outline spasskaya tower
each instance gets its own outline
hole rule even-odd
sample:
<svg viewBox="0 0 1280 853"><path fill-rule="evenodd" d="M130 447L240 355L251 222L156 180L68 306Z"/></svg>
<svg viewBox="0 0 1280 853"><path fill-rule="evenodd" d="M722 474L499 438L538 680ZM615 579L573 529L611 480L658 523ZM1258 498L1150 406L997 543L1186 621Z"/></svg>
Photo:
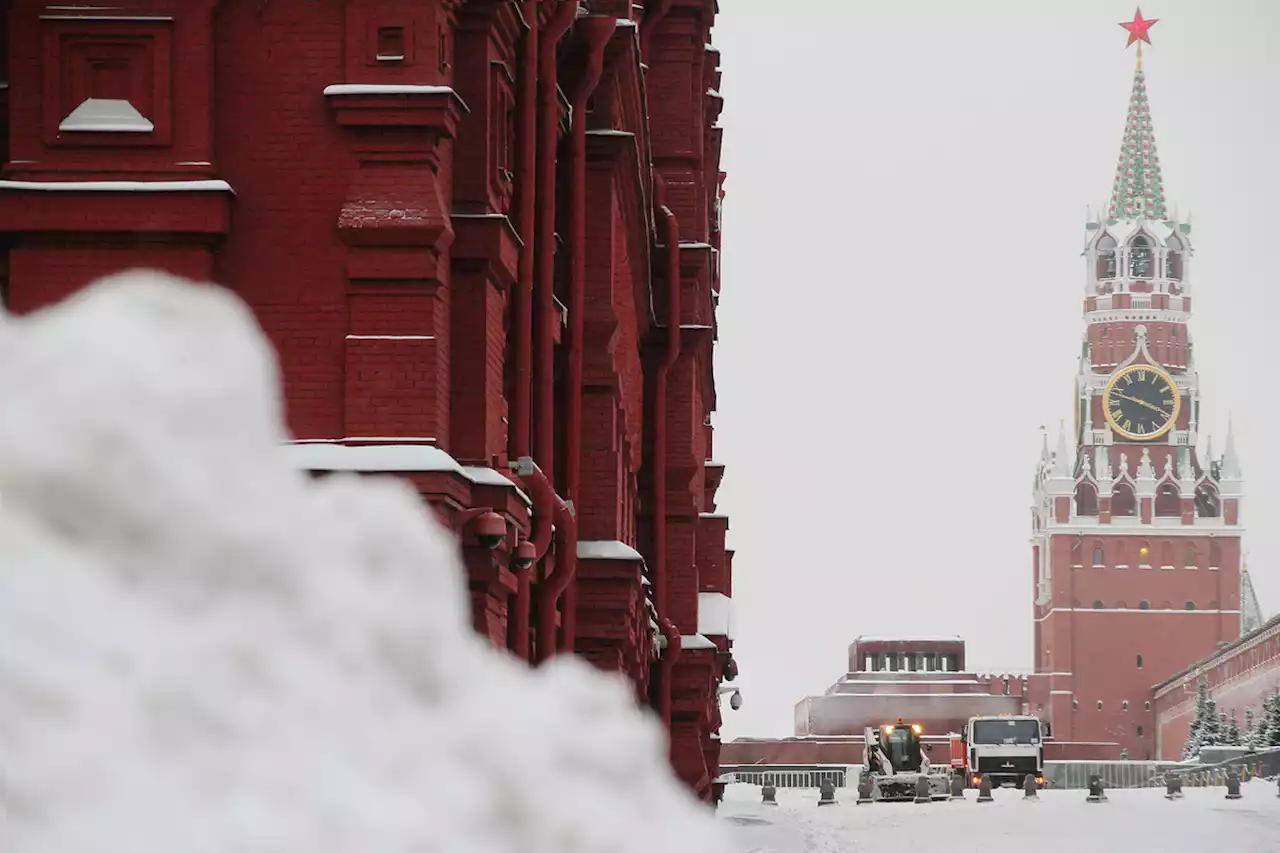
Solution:
<svg viewBox="0 0 1280 853"><path fill-rule="evenodd" d="M1054 453L1045 441L1034 482L1033 531L1035 682L1030 708L1049 724L1054 740L1117 743L1134 759L1155 758L1157 751L1151 688L1241 635L1241 472L1232 433L1228 429L1223 455L1215 457L1207 436L1201 453L1199 385L1189 327L1193 297L1191 226L1168 208L1140 51L1154 21L1139 13L1124 25L1138 51L1119 158L1108 204L1086 223L1084 327L1071 426L1060 425Z"/></svg>

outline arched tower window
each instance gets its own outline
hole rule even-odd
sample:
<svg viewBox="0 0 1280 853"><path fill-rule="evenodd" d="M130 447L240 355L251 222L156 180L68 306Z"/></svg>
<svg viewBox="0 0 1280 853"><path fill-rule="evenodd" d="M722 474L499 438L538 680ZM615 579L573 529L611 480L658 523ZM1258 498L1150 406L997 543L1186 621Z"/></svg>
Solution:
<svg viewBox="0 0 1280 853"><path fill-rule="evenodd" d="M1195 503L1196 515L1200 517L1215 518L1219 516L1220 508L1216 489L1212 486L1205 483L1197 487L1195 494Z"/></svg>
<svg viewBox="0 0 1280 853"><path fill-rule="evenodd" d="M1131 517L1136 515L1137 506L1136 497L1133 487L1125 481L1116 484L1112 492L1111 505L1111 513L1113 517Z"/></svg>
<svg viewBox="0 0 1280 853"><path fill-rule="evenodd" d="M1139 604L1139 610L1150 610L1150 602L1146 600L1142 600ZM1141 663L1138 664L1141 666Z"/></svg>
<svg viewBox="0 0 1280 853"><path fill-rule="evenodd" d="M1166 566L1170 567L1174 566L1174 560L1173 547L1169 542L1165 542L1162 547L1161 564L1162 568Z"/></svg>
<svg viewBox="0 0 1280 853"><path fill-rule="evenodd" d="M1104 603L1100 599L1093 602L1093 609L1100 610L1104 608Z"/></svg>
<svg viewBox="0 0 1280 853"><path fill-rule="evenodd" d="M1188 611L1194 611L1196 608L1194 601L1187 601L1184 606L1184 609Z"/></svg>
<svg viewBox="0 0 1280 853"><path fill-rule="evenodd" d="M1221 568L1221 546L1217 538L1210 541L1209 556L1209 567L1216 568Z"/></svg>
<svg viewBox="0 0 1280 853"><path fill-rule="evenodd" d="M1183 278L1183 258L1186 247L1176 233L1169 238L1165 267L1165 277L1180 282Z"/></svg>
<svg viewBox="0 0 1280 853"><path fill-rule="evenodd" d="M1109 235L1104 235L1097 244L1097 259L1096 274L1098 279L1108 279L1116 277L1116 241Z"/></svg>
<svg viewBox="0 0 1280 853"><path fill-rule="evenodd" d="M1075 494L1076 512L1077 516L1096 516L1098 512L1098 496L1096 487L1090 482L1082 482L1077 485Z"/></svg>
<svg viewBox="0 0 1280 853"><path fill-rule="evenodd" d="M1189 568L1195 568L1198 566L1197 559L1197 553L1196 549L1193 545L1189 545L1185 550L1184 559L1184 567Z"/></svg>
<svg viewBox="0 0 1280 853"><path fill-rule="evenodd" d="M1153 277L1153 268L1154 254L1150 238L1143 234L1138 234L1129 242L1129 273L1132 278L1148 279Z"/></svg>
<svg viewBox="0 0 1280 853"><path fill-rule="evenodd" d="M1093 551L1093 561L1092 565L1096 567L1100 567L1105 565L1105 556L1103 547L1099 544L1095 544Z"/></svg>
<svg viewBox="0 0 1280 853"><path fill-rule="evenodd" d="M1143 656L1140 654L1136 654L1136 666L1139 670L1143 668Z"/></svg>
<svg viewBox="0 0 1280 853"><path fill-rule="evenodd" d="M1171 483L1165 482L1159 488L1155 497L1154 506L1154 514L1159 517L1176 517L1180 515L1180 497L1178 488Z"/></svg>
<svg viewBox="0 0 1280 853"><path fill-rule="evenodd" d="M1139 566L1149 566L1151 559L1151 551L1149 542L1143 540L1138 549L1138 562Z"/></svg>

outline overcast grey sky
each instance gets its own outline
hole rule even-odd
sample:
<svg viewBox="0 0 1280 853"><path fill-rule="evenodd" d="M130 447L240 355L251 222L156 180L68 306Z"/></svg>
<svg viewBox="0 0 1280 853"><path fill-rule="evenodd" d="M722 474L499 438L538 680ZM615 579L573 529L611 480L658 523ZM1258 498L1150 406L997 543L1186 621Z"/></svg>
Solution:
<svg viewBox="0 0 1280 853"><path fill-rule="evenodd" d="M729 513L743 709L726 713L724 737L791 734L794 701L823 690L846 670L846 645L859 633L959 633L967 638L970 662L980 668L1031 668L1030 491L1041 426L1068 419L1082 334L1084 208L1105 202L1116 167L1135 58L1118 23L1134 17L1129 0L903 0L723 0L713 40L722 51L726 180L714 455L728 466L719 507ZM1202 415L1219 448L1232 413L1246 481L1246 548L1256 589L1267 615L1280 606L1280 499L1280 337L1275 333L1280 232L1280 97L1280 4L1259 0L1153 0L1141 9L1155 24L1143 61L1168 200L1194 216L1193 333L1202 391Z"/></svg>

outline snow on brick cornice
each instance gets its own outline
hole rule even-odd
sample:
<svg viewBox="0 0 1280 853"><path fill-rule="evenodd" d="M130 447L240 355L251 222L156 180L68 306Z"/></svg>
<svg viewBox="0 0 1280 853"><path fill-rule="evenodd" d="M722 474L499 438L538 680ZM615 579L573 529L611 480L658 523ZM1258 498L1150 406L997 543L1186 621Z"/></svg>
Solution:
<svg viewBox="0 0 1280 853"><path fill-rule="evenodd" d="M723 593L711 592L701 592L698 596L698 634L710 636L723 636L730 640L735 640L733 622L733 608L731 598Z"/></svg>
<svg viewBox="0 0 1280 853"><path fill-rule="evenodd" d="M423 444L388 444L356 446L328 443L285 444L285 455L296 468L315 471L379 472L451 472L466 477L461 465L447 453L434 446Z"/></svg>
<svg viewBox="0 0 1280 853"><path fill-rule="evenodd" d="M888 643L911 642L963 642L963 638L958 635L859 635L854 638L854 643Z"/></svg>
<svg viewBox="0 0 1280 853"><path fill-rule="evenodd" d="M294 467L300 470L365 473L378 473L445 472L458 474L475 485L499 486L513 489L525 505L531 505L530 498L513 482L497 470L484 466L462 466L446 452L427 443L395 443L352 446L327 440L302 440L284 446L286 457Z"/></svg>
<svg viewBox="0 0 1280 853"><path fill-rule="evenodd" d="M185 191L234 192L229 184L223 180L133 181L36 181L0 180L0 190L76 191L123 192L180 192Z"/></svg>
<svg viewBox="0 0 1280 853"><path fill-rule="evenodd" d="M694 650L713 649L717 648L716 644L700 633L692 635L681 635L681 646L682 650Z"/></svg>
<svg viewBox="0 0 1280 853"><path fill-rule="evenodd" d="M387 84L332 84L323 89L326 96L371 94L452 94L456 95L455 91L451 86L429 85Z"/></svg>
<svg viewBox="0 0 1280 853"><path fill-rule="evenodd" d="M631 560L643 562L643 556L634 548L618 540L580 540L577 544L577 558L582 559L607 560Z"/></svg>

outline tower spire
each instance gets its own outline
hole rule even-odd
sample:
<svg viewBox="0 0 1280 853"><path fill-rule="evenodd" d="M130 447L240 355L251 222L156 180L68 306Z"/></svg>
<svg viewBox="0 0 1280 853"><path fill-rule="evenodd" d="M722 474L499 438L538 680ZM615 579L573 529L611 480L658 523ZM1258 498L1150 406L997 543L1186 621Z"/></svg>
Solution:
<svg viewBox="0 0 1280 853"><path fill-rule="evenodd" d="M1141 42L1150 43L1148 30L1158 19L1144 19L1139 8L1133 21L1119 24L1129 32L1128 44L1138 43L1137 58L1120 154L1108 209L1108 219L1144 219L1162 221L1168 218L1163 182L1147 96L1142 61Z"/></svg>

